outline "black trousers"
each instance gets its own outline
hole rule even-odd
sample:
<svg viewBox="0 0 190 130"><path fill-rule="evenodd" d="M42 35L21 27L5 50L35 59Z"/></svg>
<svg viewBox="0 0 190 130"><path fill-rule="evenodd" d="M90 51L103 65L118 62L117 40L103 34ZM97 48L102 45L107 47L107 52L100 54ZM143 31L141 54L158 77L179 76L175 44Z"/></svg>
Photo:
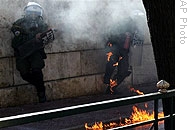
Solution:
<svg viewBox="0 0 190 130"><path fill-rule="evenodd" d="M26 81L35 86L38 93L43 92L45 92L45 88L43 78L43 74L41 69L33 69L29 72L24 74L21 74L21 77Z"/></svg>
<svg viewBox="0 0 190 130"><path fill-rule="evenodd" d="M18 57L16 60L16 64L17 62L16 66L18 71L19 71L22 78L24 80L28 82L36 87L38 93L41 92L45 92L45 88L44 83L42 70L44 67L45 66L44 59L40 51L38 51L34 53L30 56L26 58L21 60Z"/></svg>

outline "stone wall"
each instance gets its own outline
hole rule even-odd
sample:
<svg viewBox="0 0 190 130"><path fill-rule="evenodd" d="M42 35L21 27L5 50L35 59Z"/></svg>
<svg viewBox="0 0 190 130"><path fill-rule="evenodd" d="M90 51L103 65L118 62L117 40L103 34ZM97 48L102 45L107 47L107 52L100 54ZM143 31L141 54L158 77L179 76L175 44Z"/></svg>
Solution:
<svg viewBox="0 0 190 130"><path fill-rule="evenodd" d="M102 79L105 69L106 57L104 49L106 32L108 27L108 21L106 21L105 16L107 12L100 12L111 6L108 6L109 2L102 2L104 6L98 6L100 1L101 0L94 0L94 2L85 0L78 1L72 0L41 0L40 3L44 8L45 12L44 17L50 27L58 29L58 31L55 35L55 41L46 47L45 50L47 54L47 58L45 61L46 65L43 70L46 89L47 99L50 101L65 98L103 93L105 88L102 85ZM23 13L23 9L29 0L21 1L23 0L5 0L0 2L0 45L0 107L16 106L19 105L37 102L36 91L34 87L23 80L21 78L15 67L15 59L13 55L13 50L11 47L11 43L12 33L9 31L14 21L21 17ZM150 40L147 24L145 29L146 35L142 56L142 66L133 66L133 72L132 76L129 76L127 80L129 84L140 84L156 82L157 80L157 75L152 46ZM141 1L140 4L135 6L139 8L143 8ZM82 13L79 6L86 7L86 11L84 8ZM84 18L84 17L88 17L88 21ZM119 5L123 5L122 1ZM80 14L83 14L81 19ZM118 2L113 0L116 4ZM88 12L90 13L83 13Z"/></svg>

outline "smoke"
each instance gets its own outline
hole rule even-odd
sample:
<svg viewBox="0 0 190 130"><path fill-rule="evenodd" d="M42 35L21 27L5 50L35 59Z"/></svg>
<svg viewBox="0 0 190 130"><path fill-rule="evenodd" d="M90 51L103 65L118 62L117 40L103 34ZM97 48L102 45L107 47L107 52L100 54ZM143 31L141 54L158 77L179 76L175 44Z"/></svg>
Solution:
<svg viewBox="0 0 190 130"><path fill-rule="evenodd" d="M142 2L142 0L40 0L42 1L36 0L31 0L40 4L44 9L44 18L52 28L58 29L60 33L59 38L63 39L65 42L74 43L81 41L100 42L103 40L105 41L109 35L111 29L119 24L124 23L127 21L134 10L140 10L143 12L145 12ZM22 2L21 0L14 0L17 1L13 4L10 4L11 0L6 0L5 4L9 4L15 6L13 11L17 10L14 19L16 20L23 13L23 9L27 4L30 0L26 0Z"/></svg>
<svg viewBox="0 0 190 130"><path fill-rule="evenodd" d="M110 29L118 25L118 23L126 22L131 14L132 11L137 10L142 10L144 13L144 8L142 4L141 0L48 0L44 1L43 5L45 5L44 10L45 8L45 14L49 22L53 28L55 28L59 29L62 33L62 37L66 41L75 43L76 42L80 40L86 41L97 42L101 41L106 39L110 32Z"/></svg>

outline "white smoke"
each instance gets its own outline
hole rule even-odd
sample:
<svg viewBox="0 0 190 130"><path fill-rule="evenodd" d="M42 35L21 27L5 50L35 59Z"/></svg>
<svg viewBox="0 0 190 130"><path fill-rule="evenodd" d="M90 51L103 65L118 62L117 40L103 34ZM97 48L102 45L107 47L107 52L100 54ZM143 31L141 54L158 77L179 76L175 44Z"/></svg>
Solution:
<svg viewBox="0 0 190 130"><path fill-rule="evenodd" d="M46 16L49 21L49 22L53 28L56 28L62 31L63 33L62 37L70 42L76 42L79 40L87 40L92 42L96 42L103 39L104 38L108 35L111 27L115 26L119 23L124 22L128 19L131 13L131 11L136 10L142 10L144 13L144 8L142 4L141 0L47 0L43 3L45 10Z"/></svg>
<svg viewBox="0 0 190 130"><path fill-rule="evenodd" d="M80 40L81 41L87 41L96 42L101 41L106 39L109 34L110 29L115 26L119 23L126 22L130 15L132 11L136 10L140 10L145 13L144 6L143 8L142 0L39 0L24 0L26 1L19 0L15 0L14 4L11 0L5 0L4 6L6 3L10 6L15 6L12 12L18 12L14 16L14 20L18 19L21 14L23 14L23 10L29 1L38 2L44 9L44 19L49 23L52 28L58 29L61 33L61 37L66 42L70 42L75 43Z"/></svg>

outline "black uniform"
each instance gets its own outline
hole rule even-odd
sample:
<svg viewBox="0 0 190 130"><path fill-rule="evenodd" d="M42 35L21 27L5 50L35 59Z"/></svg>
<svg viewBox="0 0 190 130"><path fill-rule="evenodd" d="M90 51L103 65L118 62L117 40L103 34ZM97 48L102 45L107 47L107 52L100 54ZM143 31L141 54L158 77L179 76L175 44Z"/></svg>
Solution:
<svg viewBox="0 0 190 130"><path fill-rule="evenodd" d="M107 62L106 67L104 78L104 84L107 84L108 86L106 93L110 93L112 94L116 93L116 88L125 78L126 77L130 75L131 71L129 71L129 58L128 53L129 55L129 49L134 31L134 26L131 26L134 24L130 23L133 21L127 21L129 22L119 24L114 27L116 28L112 30L112 33L108 40L106 48L106 52L109 53L111 52L111 55ZM115 81L116 84L111 87L110 87L111 83L111 81L109 80ZM116 69L117 67L117 71ZM111 91L110 89L111 88Z"/></svg>
<svg viewBox="0 0 190 130"><path fill-rule="evenodd" d="M43 21L42 17L37 17L36 19L32 19L28 17L23 17L25 18L22 18L13 23L11 30L13 32L14 36L14 37L12 40L12 47L14 48L14 52L16 59L16 67L18 71L19 71L22 78L30 83L36 87L38 96L39 98L39 102L43 102L46 101L45 91L45 87L44 85L42 69L45 67L44 59L46 59L46 55L44 51L44 48L42 48L38 50L33 52L33 53L26 57L21 57L21 52L19 52L19 48L25 43L29 41L32 41L33 44L37 44L42 41L36 39L36 34L41 33L47 30L48 28L47 24ZM27 46L26 49L27 51Z"/></svg>

